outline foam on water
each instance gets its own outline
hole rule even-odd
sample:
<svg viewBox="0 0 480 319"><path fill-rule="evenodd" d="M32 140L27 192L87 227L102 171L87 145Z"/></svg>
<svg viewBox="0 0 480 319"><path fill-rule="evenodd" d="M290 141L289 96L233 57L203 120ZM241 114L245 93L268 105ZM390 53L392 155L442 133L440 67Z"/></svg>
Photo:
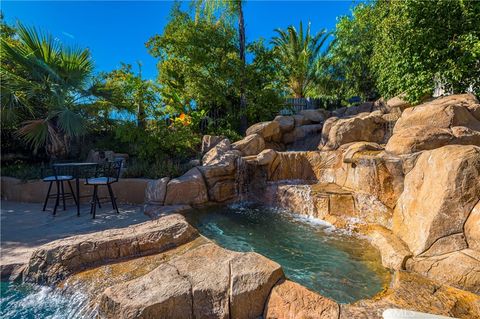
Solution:
<svg viewBox="0 0 480 319"><path fill-rule="evenodd" d="M97 310L88 308L88 302L86 297L79 289L58 289L30 284L22 284L1 282L0 317L13 319L28 318L64 319L67 318L94 318Z"/></svg>

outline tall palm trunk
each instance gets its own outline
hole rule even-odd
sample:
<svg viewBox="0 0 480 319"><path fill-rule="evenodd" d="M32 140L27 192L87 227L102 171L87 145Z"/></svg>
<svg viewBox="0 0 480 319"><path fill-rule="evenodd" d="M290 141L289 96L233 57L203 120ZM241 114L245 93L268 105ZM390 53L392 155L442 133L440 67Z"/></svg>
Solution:
<svg viewBox="0 0 480 319"><path fill-rule="evenodd" d="M243 135L246 131L248 124L247 116L246 114L247 102L245 92L245 75L246 61L245 48L246 46L244 18L243 13L242 3L240 0L238 7L238 15L239 37L239 52L240 58L242 62L242 72L240 92L240 112L241 110L240 127L241 132Z"/></svg>

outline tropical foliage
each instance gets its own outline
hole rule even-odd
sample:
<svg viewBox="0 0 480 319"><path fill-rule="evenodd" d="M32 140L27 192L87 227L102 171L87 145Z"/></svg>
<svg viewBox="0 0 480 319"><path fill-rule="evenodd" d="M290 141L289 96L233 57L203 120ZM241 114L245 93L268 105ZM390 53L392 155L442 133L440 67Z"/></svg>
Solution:
<svg viewBox="0 0 480 319"><path fill-rule="evenodd" d="M319 79L317 70L317 66L321 59L329 50L323 50L327 40L330 35L325 29L314 35L311 34L311 27L309 23L305 31L301 21L298 30L293 26L289 26L286 30L276 29L277 36L271 40L274 45L274 49L281 66L280 73L289 90L294 97L301 98L311 96Z"/></svg>
<svg viewBox="0 0 480 319"><path fill-rule="evenodd" d="M480 18L480 3L475 1L449 0L427 1L416 0L394 1L379 0L368 4L361 4L354 8L352 16L341 18L335 30L336 41L332 50L331 59L333 67L329 73L330 78L340 81L336 89L338 94L357 95L365 98L383 96L387 98L403 93L411 102L416 102L427 96L431 96L435 87L441 87L451 93L470 91L480 94Z"/></svg>
<svg viewBox="0 0 480 319"><path fill-rule="evenodd" d="M35 29L19 24L16 32L18 40L6 37L1 39L2 59L10 62L2 65L0 70L2 79L1 93L2 111L2 125L13 126L20 122L18 133L36 151L43 147L52 155L63 155L68 152L69 140L85 133L85 121L78 106L91 95L88 79L93 69L93 65L88 50L69 48L59 45L51 36L40 33Z"/></svg>

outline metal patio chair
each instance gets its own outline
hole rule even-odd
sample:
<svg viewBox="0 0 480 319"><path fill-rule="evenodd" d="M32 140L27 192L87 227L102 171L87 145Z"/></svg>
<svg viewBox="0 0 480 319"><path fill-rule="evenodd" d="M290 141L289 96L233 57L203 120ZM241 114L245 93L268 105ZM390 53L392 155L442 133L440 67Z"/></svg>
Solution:
<svg viewBox="0 0 480 319"><path fill-rule="evenodd" d="M118 207L117 205L115 196L111 185L119 180L121 172L123 161L122 159L117 159L112 162L108 162L98 168L95 173L95 176L93 177L86 178L85 185L90 185L94 187L91 204L91 210L92 218L95 219L96 213L96 204L100 205L100 199L98 196L98 186L106 186L108 190L111 203L114 210L119 213Z"/></svg>
<svg viewBox="0 0 480 319"><path fill-rule="evenodd" d="M56 198L55 203L53 211L53 215L55 215L60 201L61 196L63 203L63 210L66 211L66 199L73 199L76 205L77 201L72 187L71 182L74 178L71 171L67 168L52 167L49 169L42 169L42 181L49 183L47 194L45 198L43 208L42 210L45 211L50 198ZM57 184L56 185L56 194L51 194L53 183ZM71 192L65 192L65 181L68 185Z"/></svg>

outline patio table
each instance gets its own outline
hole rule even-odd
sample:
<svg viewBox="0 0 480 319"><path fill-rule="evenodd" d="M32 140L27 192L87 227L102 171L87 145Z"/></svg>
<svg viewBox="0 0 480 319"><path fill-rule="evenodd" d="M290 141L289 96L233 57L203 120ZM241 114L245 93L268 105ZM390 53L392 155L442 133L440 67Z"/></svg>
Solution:
<svg viewBox="0 0 480 319"><path fill-rule="evenodd" d="M87 168L91 168L95 167L95 168L100 164L91 162L90 163L86 162L72 162L70 163L56 163L52 165L55 167L64 167L71 168L73 172L73 174L72 174L75 179L76 192L76 196L77 216L80 216L80 184L79 179L80 181L81 170Z"/></svg>

